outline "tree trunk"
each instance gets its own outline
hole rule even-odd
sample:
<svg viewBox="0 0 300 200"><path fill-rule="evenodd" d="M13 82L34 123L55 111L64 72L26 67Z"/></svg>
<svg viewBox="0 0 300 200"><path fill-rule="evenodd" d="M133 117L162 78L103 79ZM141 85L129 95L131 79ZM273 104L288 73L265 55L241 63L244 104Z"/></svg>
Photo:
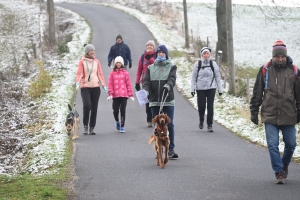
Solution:
<svg viewBox="0 0 300 200"><path fill-rule="evenodd" d="M217 0L216 11L216 16L218 32L218 40L216 50L216 56L215 56L217 59L217 53L220 49L223 53L222 54L222 61L223 63L227 63L228 62L227 43L227 37L226 18L226 1L224 0Z"/></svg>
<svg viewBox="0 0 300 200"><path fill-rule="evenodd" d="M189 48L189 39L188 24L187 9L186 0L183 0L184 16L185 33L185 47L188 48Z"/></svg>
<svg viewBox="0 0 300 200"><path fill-rule="evenodd" d="M51 47L51 49L56 45L55 28L55 17L54 4L53 0L47 0L47 9L49 17L49 43Z"/></svg>

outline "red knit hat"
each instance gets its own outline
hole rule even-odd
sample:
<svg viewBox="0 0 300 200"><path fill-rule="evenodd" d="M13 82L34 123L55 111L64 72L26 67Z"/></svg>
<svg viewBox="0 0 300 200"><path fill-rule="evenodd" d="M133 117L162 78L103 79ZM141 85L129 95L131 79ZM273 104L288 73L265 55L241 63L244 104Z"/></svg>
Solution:
<svg viewBox="0 0 300 200"><path fill-rule="evenodd" d="M279 55L282 55L287 57L287 50L286 46L282 40L276 40L274 44L273 45L272 56L275 57Z"/></svg>

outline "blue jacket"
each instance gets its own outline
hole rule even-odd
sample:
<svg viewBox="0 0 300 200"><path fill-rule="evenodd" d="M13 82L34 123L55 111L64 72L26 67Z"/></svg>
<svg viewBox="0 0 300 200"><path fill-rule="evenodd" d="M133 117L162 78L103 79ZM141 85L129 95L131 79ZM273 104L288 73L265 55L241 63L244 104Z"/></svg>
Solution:
<svg viewBox="0 0 300 200"><path fill-rule="evenodd" d="M122 41L121 43L117 43L113 45L110 49L108 56L108 62L109 64L113 62L111 61L114 60L117 56L121 56L122 57L124 61L124 65L127 66L129 61L129 63L132 63L131 54L129 47Z"/></svg>

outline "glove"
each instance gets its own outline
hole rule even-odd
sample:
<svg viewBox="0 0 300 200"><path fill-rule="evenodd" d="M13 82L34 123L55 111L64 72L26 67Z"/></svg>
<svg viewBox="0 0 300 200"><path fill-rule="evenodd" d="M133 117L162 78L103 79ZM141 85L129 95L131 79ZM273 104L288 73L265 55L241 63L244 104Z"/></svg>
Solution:
<svg viewBox="0 0 300 200"><path fill-rule="evenodd" d="M251 120L254 124L258 125L258 115L256 114L251 114ZM298 121L298 116L297 119Z"/></svg>
<svg viewBox="0 0 300 200"><path fill-rule="evenodd" d="M195 93L196 92L191 92L192 97L194 97Z"/></svg>
<svg viewBox="0 0 300 200"><path fill-rule="evenodd" d="M111 67L111 63L108 63L108 67Z"/></svg>
<svg viewBox="0 0 300 200"><path fill-rule="evenodd" d="M148 61L152 56L153 58L153 55L151 54L146 54L145 57Z"/></svg>
<svg viewBox="0 0 300 200"><path fill-rule="evenodd" d="M130 100L134 101L134 97L129 97Z"/></svg>
<svg viewBox="0 0 300 200"><path fill-rule="evenodd" d="M105 85L103 88L105 93L109 92L108 91L107 87Z"/></svg>
<svg viewBox="0 0 300 200"><path fill-rule="evenodd" d="M107 101L111 100L112 98L112 96L109 96L107 99Z"/></svg>
<svg viewBox="0 0 300 200"><path fill-rule="evenodd" d="M140 84L136 84L135 87L135 88L138 92L141 88L140 89Z"/></svg>
<svg viewBox="0 0 300 200"><path fill-rule="evenodd" d="M219 96L222 96L222 93L219 93Z"/></svg>
<svg viewBox="0 0 300 200"><path fill-rule="evenodd" d="M133 67L132 66L132 63L129 63L129 68Z"/></svg>
<svg viewBox="0 0 300 200"><path fill-rule="evenodd" d="M300 121L300 114L298 114L297 117L297 123L299 123Z"/></svg>
<svg viewBox="0 0 300 200"><path fill-rule="evenodd" d="M78 90L80 86L79 82L77 82L76 85L76 90Z"/></svg>

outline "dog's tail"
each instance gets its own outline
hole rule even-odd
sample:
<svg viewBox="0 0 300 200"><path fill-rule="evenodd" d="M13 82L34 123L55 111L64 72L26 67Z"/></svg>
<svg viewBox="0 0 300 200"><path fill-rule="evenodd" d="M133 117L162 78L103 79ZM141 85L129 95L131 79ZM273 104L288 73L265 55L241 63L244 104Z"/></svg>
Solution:
<svg viewBox="0 0 300 200"><path fill-rule="evenodd" d="M68 107L71 112L72 110L72 106L71 108L70 104L68 104Z"/></svg>
<svg viewBox="0 0 300 200"><path fill-rule="evenodd" d="M155 140L155 135L152 134L150 137L149 144L153 143Z"/></svg>

